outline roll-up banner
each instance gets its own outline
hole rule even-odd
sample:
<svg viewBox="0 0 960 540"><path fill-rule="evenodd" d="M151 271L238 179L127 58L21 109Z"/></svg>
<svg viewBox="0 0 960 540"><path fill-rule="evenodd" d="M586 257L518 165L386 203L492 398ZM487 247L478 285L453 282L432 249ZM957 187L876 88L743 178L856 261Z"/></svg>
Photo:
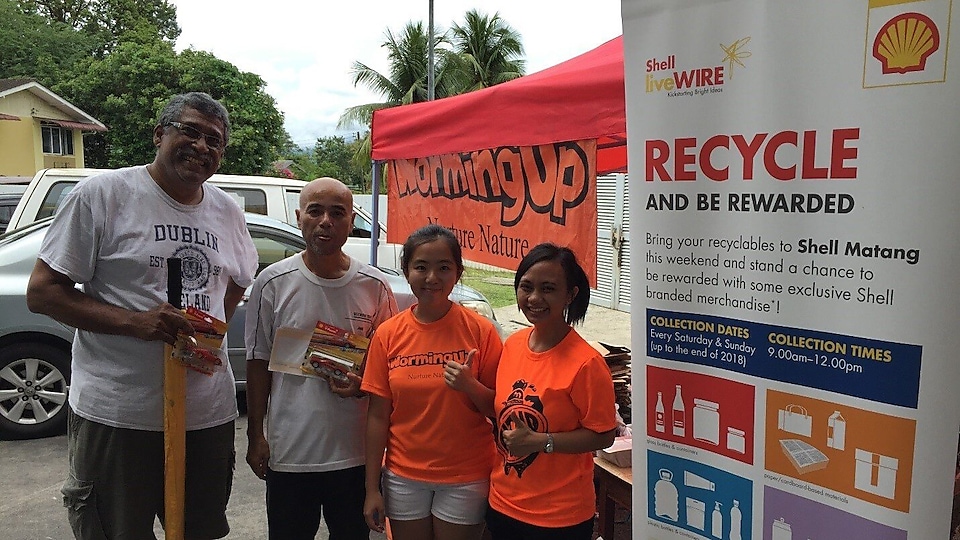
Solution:
<svg viewBox="0 0 960 540"><path fill-rule="evenodd" d="M960 86L948 60L960 58L951 34L952 0L769 1L623 0L631 220L634 224L633 332L634 378L634 538L715 538L723 540L936 540L949 538L960 418ZM657 394L665 407L658 423Z"/></svg>

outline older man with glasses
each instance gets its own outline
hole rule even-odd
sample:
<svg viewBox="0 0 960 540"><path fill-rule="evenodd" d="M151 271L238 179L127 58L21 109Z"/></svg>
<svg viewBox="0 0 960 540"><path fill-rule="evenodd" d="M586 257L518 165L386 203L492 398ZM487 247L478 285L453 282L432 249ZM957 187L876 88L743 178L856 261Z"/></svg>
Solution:
<svg viewBox="0 0 960 540"><path fill-rule="evenodd" d="M26 293L29 308L76 328L69 399L68 434L69 475L61 491L74 534L78 539L152 538L155 518L164 519L163 343L175 343L178 332L195 333L182 312L167 302L165 261L173 256L184 261L182 307L195 307L225 321L230 318L257 268L257 254L238 204L219 188L205 183L218 169L230 132L226 108L206 94L196 92L174 96L162 111L152 134L157 153L153 163L103 173L82 180L63 202L45 238ZM185 538L218 539L229 533L225 512L230 493L234 466L234 422L238 415L232 373L229 369L208 375L188 370L186 385L186 451Z"/></svg>

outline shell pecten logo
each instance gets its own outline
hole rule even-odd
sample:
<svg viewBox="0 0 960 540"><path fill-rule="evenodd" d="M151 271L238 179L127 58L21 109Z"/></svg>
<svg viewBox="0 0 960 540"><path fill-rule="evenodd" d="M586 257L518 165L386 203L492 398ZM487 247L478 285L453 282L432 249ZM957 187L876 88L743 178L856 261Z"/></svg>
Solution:
<svg viewBox="0 0 960 540"><path fill-rule="evenodd" d="M880 29L874 40L872 54L881 64L883 74L916 72L925 70L927 58L940 48L940 33L936 24L926 15L911 12L900 14L886 22Z"/></svg>

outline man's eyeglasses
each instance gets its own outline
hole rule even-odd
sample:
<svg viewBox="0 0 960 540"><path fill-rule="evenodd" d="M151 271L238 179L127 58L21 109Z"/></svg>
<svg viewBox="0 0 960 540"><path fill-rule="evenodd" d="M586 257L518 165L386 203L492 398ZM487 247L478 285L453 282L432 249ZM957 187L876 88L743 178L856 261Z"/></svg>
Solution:
<svg viewBox="0 0 960 540"><path fill-rule="evenodd" d="M192 140L197 141L203 138L208 148L217 151L222 150L225 146L225 141L218 136L206 134L191 126L183 123L174 121L166 123L165 125L174 127L180 131L188 138Z"/></svg>

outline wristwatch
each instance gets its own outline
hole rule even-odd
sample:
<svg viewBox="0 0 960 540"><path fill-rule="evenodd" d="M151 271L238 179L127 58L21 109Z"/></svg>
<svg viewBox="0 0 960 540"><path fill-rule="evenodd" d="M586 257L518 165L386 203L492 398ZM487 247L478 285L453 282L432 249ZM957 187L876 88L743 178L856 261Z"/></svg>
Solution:
<svg viewBox="0 0 960 540"><path fill-rule="evenodd" d="M554 439L553 435L548 433L546 442L544 446L544 452L548 454L554 452Z"/></svg>

